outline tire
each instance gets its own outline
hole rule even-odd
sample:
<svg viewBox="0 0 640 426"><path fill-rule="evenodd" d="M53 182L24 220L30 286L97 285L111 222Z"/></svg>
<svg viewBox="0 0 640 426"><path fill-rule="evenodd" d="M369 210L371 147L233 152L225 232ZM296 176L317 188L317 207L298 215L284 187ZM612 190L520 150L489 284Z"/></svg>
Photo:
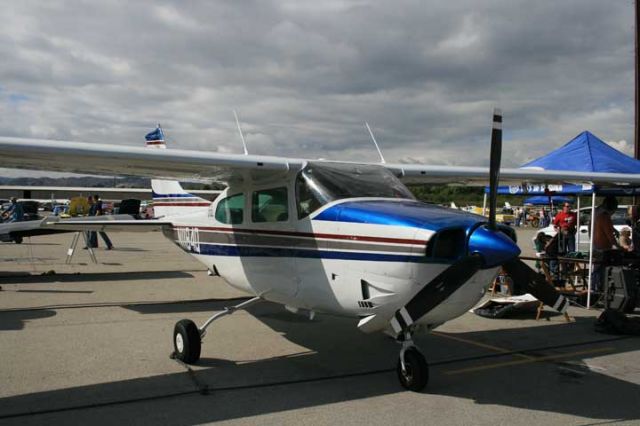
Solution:
<svg viewBox="0 0 640 426"><path fill-rule="evenodd" d="M17 236L13 237L14 242L17 244L21 244L23 241L23 237L21 236Z"/></svg>
<svg viewBox="0 0 640 426"><path fill-rule="evenodd" d="M397 374L401 385L406 389L416 392L422 391L428 383L429 377L429 370L428 365L423 355L416 348L408 348L404 354L404 358L406 369L406 373L403 373L400 359L398 360L397 367Z"/></svg>
<svg viewBox="0 0 640 426"><path fill-rule="evenodd" d="M187 364L194 364L199 360L201 352L201 340L198 328L192 320L184 319L176 323L173 334L174 352L176 358Z"/></svg>

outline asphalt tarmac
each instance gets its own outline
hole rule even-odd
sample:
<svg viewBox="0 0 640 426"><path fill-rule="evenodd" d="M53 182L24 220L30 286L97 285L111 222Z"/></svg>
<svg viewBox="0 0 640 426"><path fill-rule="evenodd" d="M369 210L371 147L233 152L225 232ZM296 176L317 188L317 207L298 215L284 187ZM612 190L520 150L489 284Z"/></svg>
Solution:
<svg viewBox="0 0 640 426"><path fill-rule="evenodd" d="M211 327L203 343L202 358L197 366L186 366L171 358L173 325L184 317L202 324L210 314L247 297L208 275L203 267L158 234L111 234L116 250L97 249L98 264L92 264L86 251L77 250L69 266L64 262L72 234L35 237L19 245L0 242L0 386L0 424L195 424L214 422L234 424L376 424L517 425L548 424L578 425L597 424L640 424L640 339L596 333L592 324L599 311L571 307L572 323L546 309L544 319L536 321L534 314L524 314L516 319L489 320L469 313L440 327L435 333L415 338L432 366L430 383L423 393L405 392L397 382L395 367L400 346L386 336L361 334L353 320L318 314L313 320L291 313L274 304L263 303L220 320ZM522 247L530 254L531 231L518 232Z"/></svg>

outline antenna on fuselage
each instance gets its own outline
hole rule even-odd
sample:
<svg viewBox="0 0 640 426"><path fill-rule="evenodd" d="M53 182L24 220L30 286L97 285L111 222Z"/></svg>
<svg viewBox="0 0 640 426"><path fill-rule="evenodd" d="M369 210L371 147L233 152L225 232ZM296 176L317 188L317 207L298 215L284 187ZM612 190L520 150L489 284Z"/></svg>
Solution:
<svg viewBox="0 0 640 426"><path fill-rule="evenodd" d="M237 113L235 109L233 111L237 127L243 146L245 156L246 155L248 155L248 152L245 140L240 125Z"/></svg>
<svg viewBox="0 0 640 426"><path fill-rule="evenodd" d="M366 122L365 121L365 125L375 146L380 157L382 165L383 164L387 163L386 162L380 149L373 133L368 123Z"/></svg>

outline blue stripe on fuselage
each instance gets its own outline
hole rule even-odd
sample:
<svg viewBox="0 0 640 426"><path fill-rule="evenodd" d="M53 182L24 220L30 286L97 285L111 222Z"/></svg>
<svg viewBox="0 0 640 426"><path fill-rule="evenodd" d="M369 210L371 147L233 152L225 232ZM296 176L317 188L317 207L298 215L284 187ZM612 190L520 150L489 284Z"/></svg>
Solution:
<svg viewBox="0 0 640 426"><path fill-rule="evenodd" d="M466 212L442 207L411 200L402 201L388 200L363 200L361 201L347 201L328 208L313 218L313 220L399 226L420 228L435 231L447 228L463 228L468 230L478 223L486 221L484 217Z"/></svg>
<svg viewBox="0 0 640 426"><path fill-rule="evenodd" d="M180 194L159 194L152 191L152 197L155 198L190 198L188 197L195 198L200 198L198 197L188 193Z"/></svg>
<svg viewBox="0 0 640 426"><path fill-rule="evenodd" d="M352 260L395 262L425 263L427 259L423 256L396 255L358 252L349 252L318 250L305 250L289 248L258 247L254 246L236 246L199 243L199 252L192 249L188 250L190 253L215 256L269 257L281 257L314 258Z"/></svg>

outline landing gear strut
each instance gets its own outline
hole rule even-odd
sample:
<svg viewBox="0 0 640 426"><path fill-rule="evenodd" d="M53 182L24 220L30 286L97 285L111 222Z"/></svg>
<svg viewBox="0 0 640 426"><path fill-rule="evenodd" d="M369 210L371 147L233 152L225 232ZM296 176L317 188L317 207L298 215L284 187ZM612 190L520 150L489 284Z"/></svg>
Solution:
<svg viewBox="0 0 640 426"><path fill-rule="evenodd" d="M428 382L429 378L429 368L425 358L412 340L410 332L404 332L401 336L402 347L397 365L397 372L398 378L402 386L407 389L413 391L418 392L424 389Z"/></svg>
<svg viewBox="0 0 640 426"><path fill-rule="evenodd" d="M199 328L193 321L186 319L181 320L176 323L173 334L174 352L175 358L187 364L194 364L199 360L201 352L201 340L205 337L207 328L211 325L212 322L224 316L229 315L238 310L243 309L253 304L262 300L260 297L255 297L234 306L227 307L222 311L217 313L212 316Z"/></svg>

